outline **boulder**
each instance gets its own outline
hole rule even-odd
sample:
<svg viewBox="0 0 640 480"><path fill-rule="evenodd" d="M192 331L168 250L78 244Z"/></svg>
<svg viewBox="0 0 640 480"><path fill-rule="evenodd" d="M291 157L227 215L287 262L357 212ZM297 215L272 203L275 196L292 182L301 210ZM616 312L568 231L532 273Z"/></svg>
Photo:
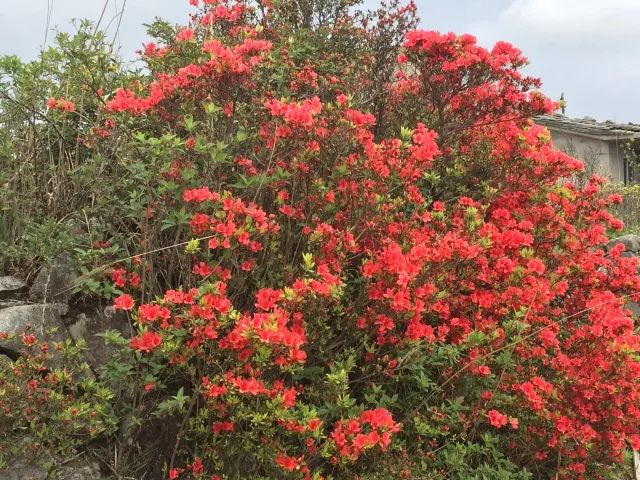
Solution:
<svg viewBox="0 0 640 480"><path fill-rule="evenodd" d="M19 306L28 304L24 302L16 299L0 299L0 310L2 309Z"/></svg>
<svg viewBox="0 0 640 480"><path fill-rule="evenodd" d="M41 269L36 278L29 291L29 299L35 303L47 303L52 302L63 303L67 303L72 295L78 275L76 267L72 255L65 253L56 257L50 264L46 265Z"/></svg>
<svg viewBox="0 0 640 480"><path fill-rule="evenodd" d="M18 293L26 287L26 284L21 280L15 277L11 276L0 276L0 298L6 298L14 295Z"/></svg>
<svg viewBox="0 0 640 480"><path fill-rule="evenodd" d="M640 236L632 234L629 234L610 240L608 244L608 249L610 249L617 244L621 243L625 245L625 252L634 253L640 253Z"/></svg>
<svg viewBox="0 0 640 480"><path fill-rule="evenodd" d="M86 341L87 349L84 353L88 362L96 372L107 363L114 347L106 345L103 337L97 335L107 330L117 330L126 338L132 337L132 327L127 315L125 313L116 311L111 305L104 308L97 306L88 309L84 312L77 315L75 319L75 323L69 325L68 330L71 337L75 340L82 338Z"/></svg>
<svg viewBox="0 0 640 480"><path fill-rule="evenodd" d="M6 468L0 472L0 477L4 480L99 480L105 478L102 475L98 464L82 458L65 463L60 459L55 459L46 454L45 456L28 460L24 459L9 461ZM56 464L61 465L56 467Z"/></svg>
<svg viewBox="0 0 640 480"><path fill-rule="evenodd" d="M22 462L11 463L11 461L4 470L0 472L0 478L7 480L47 480L49 477L48 473L45 467L37 464L29 464Z"/></svg>
<svg viewBox="0 0 640 480"><path fill-rule="evenodd" d="M35 304L31 305L22 305L5 308L0 310L0 332L4 332L12 334L18 333L28 326L31 326L33 334L40 340L49 342L64 340L67 336L67 331L62 318L68 311L67 305L63 304ZM0 346L9 350L17 348L16 345L0 341Z"/></svg>
<svg viewBox="0 0 640 480"><path fill-rule="evenodd" d="M102 478L99 465L94 462L90 462L86 460L77 460L62 467L56 470L56 480L98 480Z"/></svg>

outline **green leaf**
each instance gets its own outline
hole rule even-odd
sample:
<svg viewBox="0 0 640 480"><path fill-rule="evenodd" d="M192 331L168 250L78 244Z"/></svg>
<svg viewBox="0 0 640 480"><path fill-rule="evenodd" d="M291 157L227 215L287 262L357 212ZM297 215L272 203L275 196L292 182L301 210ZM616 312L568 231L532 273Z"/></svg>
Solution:
<svg viewBox="0 0 640 480"><path fill-rule="evenodd" d="M189 132L193 131L199 123L199 122L194 120L192 115L186 115L184 118L184 125L185 129Z"/></svg>
<svg viewBox="0 0 640 480"><path fill-rule="evenodd" d="M239 142L243 142L249 137L243 127L237 131L235 136L237 141Z"/></svg>

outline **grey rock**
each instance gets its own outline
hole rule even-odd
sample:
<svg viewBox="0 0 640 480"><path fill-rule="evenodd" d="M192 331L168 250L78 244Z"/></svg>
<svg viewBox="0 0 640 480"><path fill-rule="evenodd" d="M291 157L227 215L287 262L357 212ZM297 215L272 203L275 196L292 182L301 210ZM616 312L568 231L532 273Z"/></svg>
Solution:
<svg viewBox="0 0 640 480"><path fill-rule="evenodd" d="M617 244L621 243L625 245L625 252L631 252L636 253L640 252L640 236L631 234L629 234L611 240L608 245L608 249L610 249Z"/></svg>
<svg viewBox="0 0 640 480"><path fill-rule="evenodd" d="M4 480L99 480L105 478L101 474L99 464L83 459L74 460L68 463L64 463L61 459L53 459L47 455L42 458L38 458L27 461L24 459L9 461L6 469L0 472L0 478ZM55 467L56 463L61 466Z"/></svg>
<svg viewBox="0 0 640 480"><path fill-rule="evenodd" d="M57 480L98 480L102 478L99 466L97 463L91 462L84 460L79 460L66 465L56 470L56 476Z"/></svg>
<svg viewBox="0 0 640 480"><path fill-rule="evenodd" d="M3 299L5 300L0 299L0 310L2 309L19 306L23 305L27 305L28 304L24 302L19 300L13 299Z"/></svg>
<svg viewBox="0 0 640 480"><path fill-rule="evenodd" d="M30 435L26 434L23 436L12 439L12 445L15 450L7 456L5 456L6 468L0 472L0 478L4 480L48 480L50 471L52 464L52 458L48 453L44 452L38 455L33 455L25 454L30 450L29 445L33 443L33 439ZM25 453L17 453L21 451Z"/></svg>
<svg viewBox="0 0 640 480"><path fill-rule="evenodd" d="M0 297L4 297L8 296L20 291L26 287L26 284L21 280L15 277L11 276L0 276Z"/></svg>
<svg viewBox="0 0 640 480"><path fill-rule="evenodd" d="M104 338L97 335L107 330L117 330L126 338L130 338L132 334L131 324L126 314L116 311L111 305L105 308L99 307L95 307L77 315L75 323L69 325L68 329L69 333L74 340L81 338L85 340L87 348L85 355L88 363L93 367L94 371L99 371L108 361L113 351L114 347L105 344Z"/></svg>
<svg viewBox="0 0 640 480"><path fill-rule="evenodd" d="M68 309L67 305L61 304L35 304L33 305L23 305L10 307L0 310L0 332L4 332L14 334L21 332L25 327L30 326L34 335L40 340L50 342L64 340L67 336L67 332L62 317L67 313ZM0 346L10 350L15 349L16 345L0 341Z"/></svg>
<svg viewBox="0 0 640 480"><path fill-rule="evenodd" d="M72 256L68 252L60 255L50 264L43 267L37 276L29 291L29 297L32 302L50 302L67 303L73 293L73 291L78 275Z"/></svg>
<svg viewBox="0 0 640 480"><path fill-rule="evenodd" d="M37 464L13 463L9 463L4 471L0 471L0 478L7 480L47 480L49 476L47 471L44 467Z"/></svg>

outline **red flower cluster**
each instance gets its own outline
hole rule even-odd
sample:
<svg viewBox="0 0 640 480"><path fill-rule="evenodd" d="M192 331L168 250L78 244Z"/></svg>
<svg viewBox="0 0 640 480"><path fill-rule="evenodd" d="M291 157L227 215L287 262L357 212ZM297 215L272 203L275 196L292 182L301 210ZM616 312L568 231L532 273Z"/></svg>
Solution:
<svg viewBox="0 0 640 480"><path fill-rule="evenodd" d="M115 298L114 303L114 308L117 310L132 310L135 305L134 298L127 294L123 294Z"/></svg>
<svg viewBox="0 0 640 480"><path fill-rule="evenodd" d="M492 409L488 411L487 416L491 425L497 428L500 428L504 426L508 423L508 416L497 411Z"/></svg>
<svg viewBox="0 0 640 480"><path fill-rule="evenodd" d="M50 110L56 110L70 112L75 112L75 104L71 101L64 99L48 98L47 105Z"/></svg>
<svg viewBox="0 0 640 480"><path fill-rule="evenodd" d="M363 451L377 446L384 450L387 448L391 441L392 435L400 430L400 425L394 422L390 413L385 408L380 408L373 410L367 410L361 413L357 419L341 420L337 422L331 436L337 451L340 455L354 461L361 455Z"/></svg>
<svg viewBox="0 0 640 480"><path fill-rule="evenodd" d="M265 102L265 106L270 112L273 117L280 117L293 126L298 126L308 128L313 126L315 115L319 114L322 109L322 104L317 96L310 99L305 100L299 104L282 102L274 99Z"/></svg>
<svg viewBox="0 0 640 480"><path fill-rule="evenodd" d="M162 337L157 333L148 331L142 334L141 336L135 337L130 341L130 347L135 350L148 353L155 349L159 347L162 342Z"/></svg>

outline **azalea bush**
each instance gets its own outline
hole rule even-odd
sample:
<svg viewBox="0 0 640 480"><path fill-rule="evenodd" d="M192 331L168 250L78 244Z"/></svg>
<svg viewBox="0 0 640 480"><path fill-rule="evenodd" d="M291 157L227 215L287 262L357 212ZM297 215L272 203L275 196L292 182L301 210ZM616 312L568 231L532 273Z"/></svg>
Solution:
<svg viewBox="0 0 640 480"><path fill-rule="evenodd" d="M570 183L583 164L552 147L548 131L532 122L532 115L551 112L556 106L537 91L539 81L520 72L526 61L518 49L502 41L487 51L471 36L417 30L416 5L393 2L370 14L355 13L353 1L294 1L190 0L195 9L188 26L176 28L158 22L152 29L159 41L146 45L142 54L149 70L115 90L98 92L104 104L82 136L82 146L101 157L115 177L105 176L104 204L86 206L103 230L84 255L110 267L84 273L116 295L113 307L129 315L137 331L129 341L112 331L104 335L122 348L105 368L101 381L113 392L114 409L129 420L115 438L105 434L106 448L127 446L136 468L172 479L608 478L630 449L640 449L639 420L640 343L628 305L640 286L636 259L622 256L622 245L605 254L606 232L624 227L608 210L622 197L601 192L603 180L593 176L583 187ZM48 115L73 116L77 106L67 97L50 100ZM127 466L115 464L111 469L124 476ZM149 432L163 431L161 443Z"/></svg>

